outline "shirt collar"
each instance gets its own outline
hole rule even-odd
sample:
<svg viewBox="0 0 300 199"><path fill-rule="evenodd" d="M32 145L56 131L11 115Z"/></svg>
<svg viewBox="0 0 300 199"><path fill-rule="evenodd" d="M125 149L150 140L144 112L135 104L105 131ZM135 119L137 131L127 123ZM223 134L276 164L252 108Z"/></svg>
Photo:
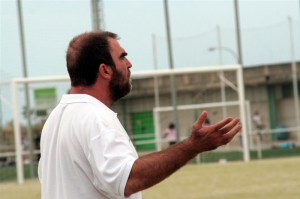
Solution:
<svg viewBox="0 0 300 199"><path fill-rule="evenodd" d="M61 103L67 104L72 103L89 103L93 104L97 106L101 106L101 108L102 108L116 115L118 115L117 114L99 100L92 96L87 94L64 94L60 102Z"/></svg>

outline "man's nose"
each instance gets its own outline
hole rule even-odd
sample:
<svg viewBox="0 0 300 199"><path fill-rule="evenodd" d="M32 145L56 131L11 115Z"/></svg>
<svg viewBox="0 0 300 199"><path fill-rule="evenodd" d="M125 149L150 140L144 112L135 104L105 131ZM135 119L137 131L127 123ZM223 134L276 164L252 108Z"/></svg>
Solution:
<svg viewBox="0 0 300 199"><path fill-rule="evenodd" d="M132 66L131 62L127 59L126 65L130 68L132 67Z"/></svg>

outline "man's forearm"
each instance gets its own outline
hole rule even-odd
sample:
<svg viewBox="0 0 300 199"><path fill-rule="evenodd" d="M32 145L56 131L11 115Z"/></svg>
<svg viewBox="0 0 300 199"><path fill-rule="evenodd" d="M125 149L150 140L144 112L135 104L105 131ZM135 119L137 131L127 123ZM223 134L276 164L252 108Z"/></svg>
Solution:
<svg viewBox="0 0 300 199"><path fill-rule="evenodd" d="M132 168L125 190L125 195L128 196L135 192L143 190L152 186L158 183L163 180L184 165L199 153L191 150L190 144L188 139L174 145L163 151L150 154L140 158L136 160Z"/></svg>
<svg viewBox="0 0 300 199"><path fill-rule="evenodd" d="M163 151L147 155L136 160L132 167L125 189L125 196L128 196L134 193L145 189L158 183L176 171L199 153L215 149L230 142L237 133L241 130L241 126L237 125L239 122L239 118L231 119L233 118L226 118L212 125L206 126L202 126L207 116L207 112L203 112L193 126L191 136L185 140Z"/></svg>

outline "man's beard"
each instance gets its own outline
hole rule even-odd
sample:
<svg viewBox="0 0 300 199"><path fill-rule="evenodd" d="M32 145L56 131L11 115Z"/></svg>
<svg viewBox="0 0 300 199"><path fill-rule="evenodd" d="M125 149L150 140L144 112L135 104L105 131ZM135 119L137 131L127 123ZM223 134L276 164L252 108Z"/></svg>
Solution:
<svg viewBox="0 0 300 199"><path fill-rule="evenodd" d="M110 95L113 102L114 102L118 100L126 95L130 92L132 86L129 80L130 76L129 74L126 80L125 78L119 71L115 70L114 70L112 78L110 82L110 90L111 94Z"/></svg>

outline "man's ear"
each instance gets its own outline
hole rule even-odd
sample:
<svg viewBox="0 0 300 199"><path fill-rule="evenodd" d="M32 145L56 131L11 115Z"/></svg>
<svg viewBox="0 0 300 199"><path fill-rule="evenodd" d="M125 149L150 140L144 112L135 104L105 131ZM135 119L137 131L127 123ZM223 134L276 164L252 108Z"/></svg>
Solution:
<svg viewBox="0 0 300 199"><path fill-rule="evenodd" d="M110 78L112 74L112 72L111 67L106 65L107 64L100 64L99 69L99 73L102 77L106 78Z"/></svg>

